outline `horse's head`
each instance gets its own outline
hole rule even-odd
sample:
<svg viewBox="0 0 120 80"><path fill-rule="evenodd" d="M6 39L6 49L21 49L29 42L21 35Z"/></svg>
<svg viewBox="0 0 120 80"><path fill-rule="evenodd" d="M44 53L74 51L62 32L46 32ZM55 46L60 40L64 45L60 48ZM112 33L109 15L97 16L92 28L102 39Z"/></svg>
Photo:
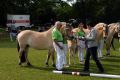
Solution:
<svg viewBox="0 0 120 80"><path fill-rule="evenodd" d="M104 36L106 27L107 27L107 24L103 23L100 23L96 24L94 28L97 30L97 35L96 40L98 43L100 39L101 40Z"/></svg>
<svg viewBox="0 0 120 80"><path fill-rule="evenodd" d="M63 22L62 21L62 26L60 31L61 31L63 35L67 37L67 35L68 37L71 32L72 28L72 27L69 23Z"/></svg>
<svg viewBox="0 0 120 80"><path fill-rule="evenodd" d="M105 38L108 34L108 28L109 28L107 24L103 23L99 23L95 25L95 29L96 28L98 32L102 33L101 37L103 35Z"/></svg>
<svg viewBox="0 0 120 80"><path fill-rule="evenodd" d="M115 31L119 33L120 33L120 22L117 22L115 26L116 26L116 27Z"/></svg>

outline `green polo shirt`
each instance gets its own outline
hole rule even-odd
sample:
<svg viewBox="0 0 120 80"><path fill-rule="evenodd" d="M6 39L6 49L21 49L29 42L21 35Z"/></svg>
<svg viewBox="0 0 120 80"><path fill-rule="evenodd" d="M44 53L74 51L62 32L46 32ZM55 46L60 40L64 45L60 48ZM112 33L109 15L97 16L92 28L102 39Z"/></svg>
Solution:
<svg viewBox="0 0 120 80"><path fill-rule="evenodd" d="M86 34L82 31L77 31L76 34L78 36L82 37Z"/></svg>
<svg viewBox="0 0 120 80"><path fill-rule="evenodd" d="M54 28L52 32L52 39L55 40L59 41L63 41L63 37L60 31L56 28Z"/></svg>
<svg viewBox="0 0 120 80"><path fill-rule="evenodd" d="M67 44L67 38L66 40L63 36L63 44Z"/></svg>

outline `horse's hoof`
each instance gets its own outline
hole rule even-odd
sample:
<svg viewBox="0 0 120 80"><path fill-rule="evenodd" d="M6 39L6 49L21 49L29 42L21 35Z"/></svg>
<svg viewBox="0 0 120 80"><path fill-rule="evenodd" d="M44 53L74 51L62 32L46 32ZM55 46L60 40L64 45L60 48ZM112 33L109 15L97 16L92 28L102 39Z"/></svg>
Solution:
<svg viewBox="0 0 120 80"><path fill-rule="evenodd" d="M110 54L106 54L106 56L110 56Z"/></svg>
<svg viewBox="0 0 120 80"><path fill-rule="evenodd" d="M19 65L23 64L21 63L20 61Z"/></svg>
<svg viewBox="0 0 120 80"><path fill-rule="evenodd" d="M51 65L54 67L56 67L56 65L54 64Z"/></svg>
<svg viewBox="0 0 120 80"><path fill-rule="evenodd" d="M32 66L31 63L28 62L27 64L28 66Z"/></svg>
<svg viewBox="0 0 120 80"><path fill-rule="evenodd" d="M48 62L44 63L48 66L49 66Z"/></svg>

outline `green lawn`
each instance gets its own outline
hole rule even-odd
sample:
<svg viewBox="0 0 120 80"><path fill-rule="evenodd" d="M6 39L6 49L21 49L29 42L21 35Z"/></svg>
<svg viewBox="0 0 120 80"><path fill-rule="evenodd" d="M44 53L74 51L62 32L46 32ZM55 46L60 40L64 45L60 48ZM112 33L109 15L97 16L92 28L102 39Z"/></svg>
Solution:
<svg viewBox="0 0 120 80"><path fill-rule="evenodd" d="M39 50L30 49L28 58L33 65L33 67L26 67L28 66L20 67L18 64L18 58L16 46L16 42L12 42L3 40L1 41L0 42L0 80L120 80L120 79L113 79L105 78L91 77L87 76L85 77L69 75L57 74L55 74L51 71L55 69L50 65L51 66L47 67L45 65L45 63L47 52L46 50ZM111 50L111 54L112 53L110 57L104 57L106 58L101 60L101 61L105 69L105 73L108 74L116 74L120 75L120 52L118 52L118 47L116 51ZM65 70L78 71L82 71L83 67L83 65L79 64L77 58L77 64L72 64L69 68L65 68ZM94 62L91 59L90 66L90 72L95 73L99 72ZM105 50L103 50L104 55L105 54ZM116 46L118 46L117 42L116 41ZM51 65L51 61L50 59L50 63Z"/></svg>

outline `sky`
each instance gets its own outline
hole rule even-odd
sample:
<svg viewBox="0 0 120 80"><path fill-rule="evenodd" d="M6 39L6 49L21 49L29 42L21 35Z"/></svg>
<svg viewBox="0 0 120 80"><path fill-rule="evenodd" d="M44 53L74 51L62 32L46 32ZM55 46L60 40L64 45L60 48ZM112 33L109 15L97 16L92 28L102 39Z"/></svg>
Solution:
<svg viewBox="0 0 120 80"><path fill-rule="evenodd" d="M72 5L72 4L76 2L76 0L72 0L68 2L67 0L63 0L61 1L66 1L71 7Z"/></svg>

